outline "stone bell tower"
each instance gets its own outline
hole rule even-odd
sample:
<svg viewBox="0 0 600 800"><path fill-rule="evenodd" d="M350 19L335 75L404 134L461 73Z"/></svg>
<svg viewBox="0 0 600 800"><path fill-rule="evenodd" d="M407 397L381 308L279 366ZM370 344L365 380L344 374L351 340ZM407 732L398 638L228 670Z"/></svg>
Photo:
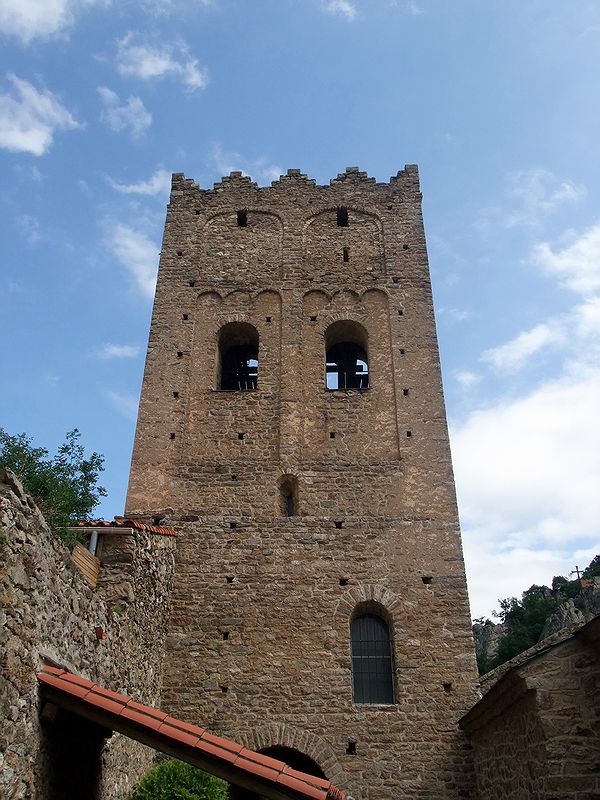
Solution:
<svg viewBox="0 0 600 800"><path fill-rule="evenodd" d="M265 189L236 171L208 190L175 173L165 229L127 500L127 514L151 519L167 516L179 533L173 607L163 680L162 706L175 715L205 726L306 771L325 776L360 800L467 797L470 789L469 758L456 720L472 706L476 674L425 243L417 167L409 165L384 185L352 167L323 187L294 169Z"/></svg>

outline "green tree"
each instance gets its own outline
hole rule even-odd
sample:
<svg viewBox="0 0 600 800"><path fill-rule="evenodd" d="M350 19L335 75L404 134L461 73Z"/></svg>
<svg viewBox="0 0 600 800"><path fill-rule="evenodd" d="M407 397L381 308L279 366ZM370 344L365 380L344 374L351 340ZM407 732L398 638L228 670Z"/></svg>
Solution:
<svg viewBox="0 0 600 800"><path fill-rule="evenodd" d="M76 428L66 434L65 441L51 458L47 449L33 446L32 439L25 434L11 435L0 428L0 467L8 468L17 474L27 492L31 494L44 515L50 527L68 544L72 544L78 537L65 529L76 521L88 518L102 496L106 496L106 490L97 484L99 475L104 468L104 457L95 452L86 458L84 446L79 443L80 433Z"/></svg>
<svg viewBox="0 0 600 800"><path fill-rule="evenodd" d="M547 618L557 609L557 600L547 586L532 585L529 589L523 592L521 602L513 597L500 601L501 610L499 615L503 623L507 624L508 632L499 642L497 664L503 663L537 643Z"/></svg>
<svg viewBox="0 0 600 800"><path fill-rule="evenodd" d="M186 763L175 760L168 760L150 770L142 779L128 796L128 800L227 800L228 796L227 784L220 780Z"/></svg>

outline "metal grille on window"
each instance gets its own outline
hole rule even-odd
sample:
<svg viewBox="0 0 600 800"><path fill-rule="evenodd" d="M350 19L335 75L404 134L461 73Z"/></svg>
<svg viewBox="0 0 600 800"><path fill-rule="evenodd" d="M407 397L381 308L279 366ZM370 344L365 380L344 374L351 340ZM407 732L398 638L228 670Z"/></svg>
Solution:
<svg viewBox="0 0 600 800"><path fill-rule="evenodd" d="M249 391L257 388L258 374L258 355L257 348L250 346L232 346L223 354L221 374L221 389L230 390Z"/></svg>
<svg viewBox="0 0 600 800"><path fill-rule="evenodd" d="M354 702L364 704L390 704L394 703L391 646L388 624L382 618L374 614L364 614L355 618L351 625L352 666Z"/></svg>
<svg viewBox="0 0 600 800"><path fill-rule="evenodd" d="M340 342L328 348L326 356L326 388L331 390L346 389L364 389L369 387L369 379L367 359L365 352L360 346L350 342Z"/></svg>

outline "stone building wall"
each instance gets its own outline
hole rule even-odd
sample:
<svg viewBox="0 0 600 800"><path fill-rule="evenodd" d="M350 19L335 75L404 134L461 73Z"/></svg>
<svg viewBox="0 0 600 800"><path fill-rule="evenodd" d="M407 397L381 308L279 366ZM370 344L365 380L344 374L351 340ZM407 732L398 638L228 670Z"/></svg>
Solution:
<svg viewBox="0 0 600 800"><path fill-rule="evenodd" d="M510 800L590 800L600 796L600 616L568 633L562 633L522 654L483 679L482 688L486 693L461 722L473 745L477 784L481 800L494 800L500 797Z"/></svg>
<svg viewBox="0 0 600 800"><path fill-rule="evenodd" d="M146 519L166 514L180 533L163 691L165 704L174 714L260 748L286 746L312 757L329 778L363 800L454 798L468 794L470 778L467 744L456 723L474 701L475 663L439 365L417 170L409 166L384 185L351 168L324 187L293 170L265 189L236 172L208 191L175 174L164 236L126 511ZM396 701L388 706L353 704L349 630L350 618L360 606L373 608L391 623ZM364 332L371 389L325 391L325 336L335 321ZM218 390L220 332L230 323L251 324L259 335L258 389L244 392ZM298 487L297 515L284 517L279 486L288 475ZM347 208L349 227L336 224L339 207ZM246 212L246 226L238 225L238 211Z"/></svg>
<svg viewBox="0 0 600 800"><path fill-rule="evenodd" d="M96 732L91 725L76 719L58 716L55 722L40 724L40 700L36 673L43 663L58 664L107 688L125 693L146 704L157 704L160 694L161 666L169 608L174 548L174 539L138 532L133 536L105 537L101 578L97 590L92 590L71 562L69 552L49 530L41 514L12 474L0 469L0 529L4 541L0 547L0 796L9 800L48 800L55 797L74 797L62 783L78 772L78 759L95 758L95 753L78 749L86 739L89 747ZM97 739L102 778L95 795L90 791L86 798L121 799L149 767L154 752L116 733L111 739ZM67 759L67 774L58 772L56 761Z"/></svg>

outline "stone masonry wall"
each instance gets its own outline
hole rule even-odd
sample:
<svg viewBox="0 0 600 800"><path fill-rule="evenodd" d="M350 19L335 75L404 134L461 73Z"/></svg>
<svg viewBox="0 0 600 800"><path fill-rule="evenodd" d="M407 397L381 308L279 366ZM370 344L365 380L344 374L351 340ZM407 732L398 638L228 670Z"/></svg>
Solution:
<svg viewBox="0 0 600 800"><path fill-rule="evenodd" d="M467 797L471 780L468 746L456 723L475 700L476 671L441 382L417 169L410 166L382 185L352 167L323 187L294 170L264 189L235 172L207 191L176 173L165 228L126 511L144 518L167 515L180 532L163 693L171 712L256 747L288 746L310 756L331 779L362 800ZM352 613L368 606L389 620L393 637L395 703L387 706L353 704L349 630ZM369 363L370 389L326 391L325 342L329 326L336 322L362 330ZM219 338L224 325L234 322L253 325L259 335L258 389L244 392L218 390ZM283 517L279 485L289 475L298 486L298 514ZM336 224L339 207L347 208L348 227ZM246 226L237 225L238 211L246 212Z"/></svg>
<svg viewBox="0 0 600 800"><path fill-rule="evenodd" d="M174 548L174 539L138 532L134 536L106 537L100 585L94 592L71 563L69 553L47 526L41 514L12 474L0 469L0 528L3 538L0 557L0 796L9 800L43 800L54 795L48 784L49 750L56 746L69 750L69 741L55 741L69 732L39 724L40 701L36 673L43 663L57 664L113 690L123 692L146 704L157 704L160 694L161 666L169 608ZM97 796L103 800L122 798L151 764L153 751L115 733L102 750L102 782ZM75 770L77 757L73 752L71 762ZM96 797L90 789L85 798Z"/></svg>
<svg viewBox="0 0 600 800"><path fill-rule="evenodd" d="M600 616L545 648L539 646L519 656L509 670L501 673L499 682L486 681L487 694L461 722L473 745L478 790L481 800L495 800L500 797L512 800L590 800L600 796Z"/></svg>

